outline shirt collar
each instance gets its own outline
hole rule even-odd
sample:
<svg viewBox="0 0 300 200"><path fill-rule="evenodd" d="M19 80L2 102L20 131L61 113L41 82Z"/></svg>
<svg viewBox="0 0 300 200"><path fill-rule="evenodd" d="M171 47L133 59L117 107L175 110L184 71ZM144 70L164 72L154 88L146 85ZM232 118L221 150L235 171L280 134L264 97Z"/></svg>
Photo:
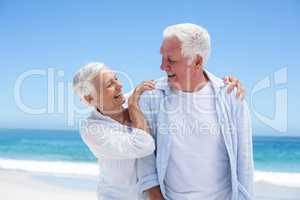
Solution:
<svg viewBox="0 0 300 200"><path fill-rule="evenodd" d="M103 113L98 112L96 108L92 110L91 114L90 119L95 120L103 120L113 122L115 121L111 118L102 114Z"/></svg>
<svg viewBox="0 0 300 200"><path fill-rule="evenodd" d="M221 89L226 86L226 85L223 80L211 73L205 69L204 68L204 72L207 76L210 81L211 81L213 89L217 94L220 90ZM166 94L164 95L168 95L172 92L167 80L167 77L162 77L156 80L156 88L157 90L161 90Z"/></svg>

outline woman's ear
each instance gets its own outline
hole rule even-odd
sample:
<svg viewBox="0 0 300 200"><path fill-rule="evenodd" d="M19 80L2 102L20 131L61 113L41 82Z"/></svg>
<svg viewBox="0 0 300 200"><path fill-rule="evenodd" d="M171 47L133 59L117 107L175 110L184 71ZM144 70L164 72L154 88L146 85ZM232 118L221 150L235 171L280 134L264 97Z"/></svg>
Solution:
<svg viewBox="0 0 300 200"><path fill-rule="evenodd" d="M86 103L90 105L93 99L94 98L90 95L84 95L83 98Z"/></svg>

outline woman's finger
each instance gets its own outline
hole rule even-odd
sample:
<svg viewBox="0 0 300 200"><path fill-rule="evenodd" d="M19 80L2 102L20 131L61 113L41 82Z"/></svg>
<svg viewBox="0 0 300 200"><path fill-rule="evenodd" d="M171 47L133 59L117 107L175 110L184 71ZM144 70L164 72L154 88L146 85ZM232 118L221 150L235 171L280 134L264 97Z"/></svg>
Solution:
<svg viewBox="0 0 300 200"><path fill-rule="evenodd" d="M148 81L144 81L143 84L146 85L150 85L154 87L155 87L156 82L152 80Z"/></svg>
<svg viewBox="0 0 300 200"><path fill-rule="evenodd" d="M236 82L237 92L236 97L239 97L241 94L241 85L239 81Z"/></svg>
<svg viewBox="0 0 300 200"><path fill-rule="evenodd" d="M233 90L237 85L237 83L236 82L232 82L230 83L229 84L229 85L227 89L227 92L228 94L232 92Z"/></svg>
<svg viewBox="0 0 300 200"><path fill-rule="evenodd" d="M225 76L223 79L224 83L227 84L230 82L230 76Z"/></svg>
<svg viewBox="0 0 300 200"><path fill-rule="evenodd" d="M151 83L144 83L144 87L145 86L149 87L153 89L155 88L155 84Z"/></svg>
<svg viewBox="0 0 300 200"><path fill-rule="evenodd" d="M155 81L151 81L153 80L149 81L145 81L143 82L138 86L136 87L136 91L139 93L144 91L145 89L149 90L150 89L154 89L155 87Z"/></svg>
<svg viewBox="0 0 300 200"><path fill-rule="evenodd" d="M237 91L237 95L236 96L240 98L242 101L245 95L245 89L243 85L239 82L238 86L236 87L238 88Z"/></svg>

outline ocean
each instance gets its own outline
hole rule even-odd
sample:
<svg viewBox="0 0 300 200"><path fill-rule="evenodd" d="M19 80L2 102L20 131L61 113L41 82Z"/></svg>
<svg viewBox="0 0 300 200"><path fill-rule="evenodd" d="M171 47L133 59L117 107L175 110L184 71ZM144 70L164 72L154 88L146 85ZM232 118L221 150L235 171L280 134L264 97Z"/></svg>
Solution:
<svg viewBox="0 0 300 200"><path fill-rule="evenodd" d="M99 173L95 158L81 139L78 131L37 130L0 129L0 168L6 170L15 170L44 173L53 174L73 174L87 176L95 176ZM281 184L291 184L290 180L300 176L300 137L273 137L253 136L254 160L257 180L266 180ZM277 178L272 178L275 172ZM298 181L292 184L300 184ZM279 181L278 177L281 177Z"/></svg>

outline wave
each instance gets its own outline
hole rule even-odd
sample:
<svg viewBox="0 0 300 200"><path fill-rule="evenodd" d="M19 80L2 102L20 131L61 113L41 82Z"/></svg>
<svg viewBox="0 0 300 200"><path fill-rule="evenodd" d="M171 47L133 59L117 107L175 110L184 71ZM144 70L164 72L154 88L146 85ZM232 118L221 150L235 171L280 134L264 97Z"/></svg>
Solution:
<svg viewBox="0 0 300 200"><path fill-rule="evenodd" d="M62 161L44 161L24 160L0 159L0 169L8 170L12 170L43 173L56 174L60 174L64 175L67 174L74 175L93 176L97 176L99 173L99 171L97 163L72 162ZM254 178L255 182L261 181L270 183L276 185L291 187L300 187L300 173L289 173L275 172L259 171L255 171Z"/></svg>
<svg viewBox="0 0 300 200"><path fill-rule="evenodd" d="M98 165L95 163L74 162L60 161L45 161L23 160L1 159L0 160L0 169L13 170L21 171L34 172L42 173L59 174L69 174L78 175L97 176L99 172Z"/></svg>
<svg viewBox="0 0 300 200"><path fill-rule="evenodd" d="M255 182L260 181L267 182L275 185L291 187L300 187L300 173L291 173L275 172L259 171L255 171L255 173L254 178Z"/></svg>

